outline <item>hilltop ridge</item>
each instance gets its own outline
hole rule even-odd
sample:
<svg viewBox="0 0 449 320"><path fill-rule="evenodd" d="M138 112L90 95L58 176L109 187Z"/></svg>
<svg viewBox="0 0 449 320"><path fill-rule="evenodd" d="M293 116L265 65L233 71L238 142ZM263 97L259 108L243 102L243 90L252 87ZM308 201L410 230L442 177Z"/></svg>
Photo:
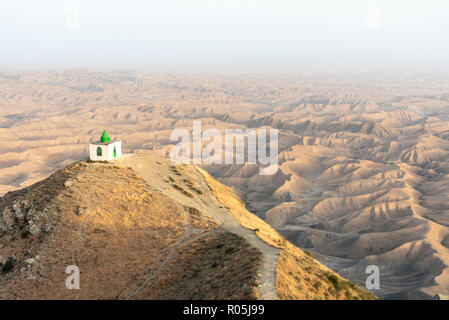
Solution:
<svg viewBox="0 0 449 320"><path fill-rule="evenodd" d="M173 166L169 160L151 155L136 154L124 156L111 163L97 163L77 162L53 174L48 178L24 189L6 193L0 200L0 299L268 299L373 299L375 296L338 275L290 243L265 222L247 211L241 200L229 189L195 166L185 165ZM65 286L65 270L69 264L80 267L80 290L68 290Z"/></svg>

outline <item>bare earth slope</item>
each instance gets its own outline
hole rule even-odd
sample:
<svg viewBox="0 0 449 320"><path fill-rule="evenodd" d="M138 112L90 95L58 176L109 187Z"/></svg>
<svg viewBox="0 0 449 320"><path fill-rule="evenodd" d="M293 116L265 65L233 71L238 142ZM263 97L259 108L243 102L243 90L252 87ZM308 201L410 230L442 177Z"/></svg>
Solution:
<svg viewBox="0 0 449 320"><path fill-rule="evenodd" d="M192 120L201 120L203 130L212 127L220 130L240 128L275 128L279 130L279 153L280 171L273 176L260 177L257 167L249 165L218 165L202 166L207 172L232 189L244 202L248 210L270 224L293 244L311 251L316 259L362 286L366 280L365 268L372 264L379 266L381 273L381 288L375 293L386 297L415 298L449 293L449 206L447 201L449 189L449 78L447 73L377 72L342 73L336 72L323 73L235 74L152 74L133 72L106 72L82 69L74 69L57 72L0 72L0 194L26 187L49 176L53 172L87 156L87 144L100 136L104 128L113 136L122 140L125 152L151 151L166 157L173 144L170 140L171 130L183 128L192 131Z"/></svg>
<svg viewBox="0 0 449 320"><path fill-rule="evenodd" d="M0 299L250 299L285 298L308 298L349 299L374 298L371 294L350 283L289 244L265 223L248 213L245 221L254 220L261 232L242 227L231 211L244 210L241 201L232 205L236 198L231 194L225 194L223 199L216 199L211 190L226 188L193 166L172 167L168 160L146 155L129 155L112 164L78 162L25 189L8 193L0 199L0 254L1 258ZM78 266L81 273L79 290L67 290L65 269L70 265ZM295 279L290 274L293 267L308 274L309 279ZM264 241L256 233L267 231L279 244ZM293 288L278 287L286 282L291 283ZM222 202L230 205L230 210L223 207Z"/></svg>

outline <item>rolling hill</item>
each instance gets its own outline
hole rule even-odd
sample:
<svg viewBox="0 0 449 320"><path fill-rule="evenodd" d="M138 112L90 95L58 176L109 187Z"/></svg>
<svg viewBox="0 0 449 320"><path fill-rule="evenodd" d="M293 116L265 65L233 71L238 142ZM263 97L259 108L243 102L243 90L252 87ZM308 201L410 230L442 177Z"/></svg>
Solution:
<svg viewBox="0 0 449 320"><path fill-rule="evenodd" d="M88 162L77 162L24 189L9 192L0 199L0 299L287 299L375 299L374 295L338 275L290 243L265 222L246 210L241 200L227 187L221 184L200 168L186 165L173 166L169 160L150 155L137 154L123 156L112 163ZM66 267L76 265L80 271L80 290L66 289Z"/></svg>

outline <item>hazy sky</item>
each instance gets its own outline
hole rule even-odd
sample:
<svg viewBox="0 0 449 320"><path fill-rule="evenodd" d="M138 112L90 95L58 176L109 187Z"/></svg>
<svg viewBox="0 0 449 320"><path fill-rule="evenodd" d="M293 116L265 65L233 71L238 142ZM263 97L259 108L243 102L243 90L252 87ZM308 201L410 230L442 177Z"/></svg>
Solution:
<svg viewBox="0 0 449 320"><path fill-rule="evenodd" d="M42 0L36 1L2 0L0 4L0 67L62 67L77 66L125 68L129 67L190 68L213 66L251 66L328 65L336 64L353 66L415 66L420 65L439 66L448 64L449 50L449 1L444 0L396 1L333 0L151 0L144 1L132 0L113 1L109 0Z"/></svg>

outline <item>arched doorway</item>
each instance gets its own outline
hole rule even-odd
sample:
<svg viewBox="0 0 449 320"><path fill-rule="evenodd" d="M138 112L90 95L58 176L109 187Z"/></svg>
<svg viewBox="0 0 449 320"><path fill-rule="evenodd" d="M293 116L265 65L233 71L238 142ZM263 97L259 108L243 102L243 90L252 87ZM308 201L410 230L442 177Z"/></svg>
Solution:
<svg viewBox="0 0 449 320"><path fill-rule="evenodd" d="M97 156L101 157L102 155L102 148L101 147L97 147Z"/></svg>
<svg viewBox="0 0 449 320"><path fill-rule="evenodd" d="M113 154L114 158L117 157L117 153L116 146L114 146L113 150Z"/></svg>

